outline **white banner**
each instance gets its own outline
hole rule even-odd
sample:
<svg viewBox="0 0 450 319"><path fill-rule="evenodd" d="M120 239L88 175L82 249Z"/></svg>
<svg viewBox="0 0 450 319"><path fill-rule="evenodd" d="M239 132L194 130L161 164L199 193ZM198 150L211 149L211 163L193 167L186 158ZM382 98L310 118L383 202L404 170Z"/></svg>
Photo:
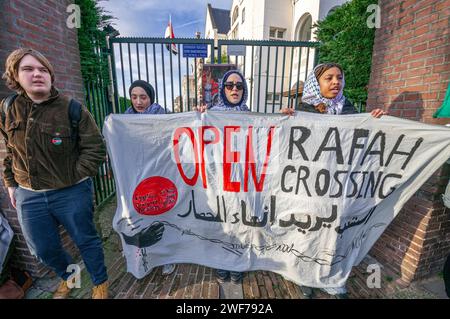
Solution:
<svg viewBox="0 0 450 319"><path fill-rule="evenodd" d="M278 273L298 284L314 287L343 287L353 265L359 263L405 203L416 191L450 156L450 129L387 116L376 120L368 114L333 116L298 112L294 117L249 113L219 112L199 113L191 112L166 115L111 115L106 119L103 131L112 163L117 188L118 208L112 225L121 236L128 272L141 279L156 266L169 263L191 263L235 271L266 270Z"/></svg>

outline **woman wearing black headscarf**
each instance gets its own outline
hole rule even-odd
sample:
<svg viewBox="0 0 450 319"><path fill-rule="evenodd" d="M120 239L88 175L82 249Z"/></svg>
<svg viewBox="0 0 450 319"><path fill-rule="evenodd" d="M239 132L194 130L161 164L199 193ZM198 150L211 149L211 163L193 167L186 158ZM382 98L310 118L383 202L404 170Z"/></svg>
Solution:
<svg viewBox="0 0 450 319"><path fill-rule="evenodd" d="M155 102L155 91L153 87L148 82L141 80L135 80L131 85L129 89L129 93L132 105L125 112L125 114L164 114L166 113L164 108Z"/></svg>

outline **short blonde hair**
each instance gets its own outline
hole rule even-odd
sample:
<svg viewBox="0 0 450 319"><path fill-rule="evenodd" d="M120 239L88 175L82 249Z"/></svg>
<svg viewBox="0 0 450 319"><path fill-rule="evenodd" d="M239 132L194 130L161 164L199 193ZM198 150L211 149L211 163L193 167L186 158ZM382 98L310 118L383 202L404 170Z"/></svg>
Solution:
<svg viewBox="0 0 450 319"><path fill-rule="evenodd" d="M5 71L2 77L5 81L8 88L15 91L19 93L25 92L18 82L18 71L19 65L21 61L26 55L30 55L37 59L43 66L47 68L51 77L51 82L53 85L55 78L54 71L53 67L44 55L38 51L30 48L20 48L12 52L8 57L5 64Z"/></svg>

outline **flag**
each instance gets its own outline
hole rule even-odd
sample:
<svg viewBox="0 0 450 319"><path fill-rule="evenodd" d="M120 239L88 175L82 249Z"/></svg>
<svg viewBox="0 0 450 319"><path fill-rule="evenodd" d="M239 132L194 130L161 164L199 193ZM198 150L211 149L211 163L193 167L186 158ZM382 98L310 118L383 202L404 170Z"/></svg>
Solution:
<svg viewBox="0 0 450 319"><path fill-rule="evenodd" d="M433 115L434 118L450 118L450 85L449 83L446 95L444 101L442 105Z"/></svg>
<svg viewBox="0 0 450 319"><path fill-rule="evenodd" d="M169 22L165 32L165 38L173 39L175 38L174 36L173 29L171 21L171 16L169 19ZM178 52L177 47L175 43L171 43L173 44L166 44L166 48L174 54L176 55Z"/></svg>

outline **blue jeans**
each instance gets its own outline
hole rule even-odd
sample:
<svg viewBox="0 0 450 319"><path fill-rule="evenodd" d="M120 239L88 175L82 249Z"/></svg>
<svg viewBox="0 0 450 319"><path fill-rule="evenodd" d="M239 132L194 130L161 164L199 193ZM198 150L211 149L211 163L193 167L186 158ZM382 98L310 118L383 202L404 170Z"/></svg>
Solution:
<svg viewBox="0 0 450 319"><path fill-rule="evenodd" d="M58 228L61 224L67 231L79 249L87 269L95 286L107 281L107 275L101 241L97 233L93 220L93 211L92 180L88 179L80 183L66 188L42 192L34 192L18 187L15 193L18 216L24 236L31 253L57 273L62 279L67 280L70 275L67 271L67 267L72 263L72 259L62 247Z"/></svg>

